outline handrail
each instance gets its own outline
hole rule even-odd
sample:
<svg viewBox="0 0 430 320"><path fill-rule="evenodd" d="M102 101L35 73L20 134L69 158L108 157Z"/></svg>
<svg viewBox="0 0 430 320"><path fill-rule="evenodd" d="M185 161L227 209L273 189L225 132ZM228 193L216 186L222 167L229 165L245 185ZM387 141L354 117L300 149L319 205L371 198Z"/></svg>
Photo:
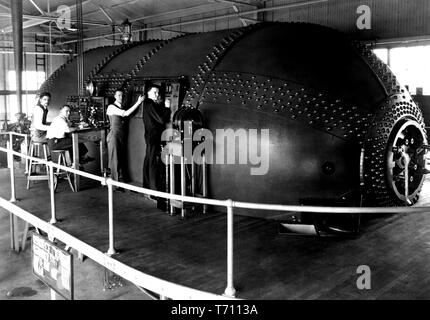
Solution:
<svg viewBox="0 0 430 320"><path fill-rule="evenodd" d="M351 214L368 213L382 214L389 213L422 213L430 211L430 206L414 207L338 207L316 206L287 205L279 204L268 204L233 201L231 207L256 210L296 212L313 213ZM11 151L0 146L0 151L12 153L14 155L20 156L26 159L53 166L53 167L89 178L98 181L103 185L109 184L136 192L169 199L193 203L227 207L229 200L222 200L178 195L135 186L92 174L54 163L50 161L25 155L15 151Z"/></svg>
<svg viewBox="0 0 430 320"><path fill-rule="evenodd" d="M47 161L43 159L34 157L27 155L11 150L5 149L7 148L0 147L0 151L13 154L14 155L19 156L22 158L43 164L48 165L61 170L67 171L71 173L78 174L87 178L95 180L101 182L101 184L105 185L106 178L75 169L61 165L51 161Z"/></svg>
<svg viewBox="0 0 430 320"><path fill-rule="evenodd" d="M50 237L57 239L69 245L96 262L115 273L121 274L122 277L129 281L156 293L175 299L198 299L203 300L226 299L232 299L228 297L194 289L157 278L130 267L119 261L112 258L95 248L52 225L0 197L0 206L22 219L27 221L36 228L40 229L48 233Z"/></svg>
<svg viewBox="0 0 430 320"><path fill-rule="evenodd" d="M0 134L7 135L14 135L24 137L30 137L30 135L29 134L25 134L9 131L4 131L6 132L0 131Z"/></svg>

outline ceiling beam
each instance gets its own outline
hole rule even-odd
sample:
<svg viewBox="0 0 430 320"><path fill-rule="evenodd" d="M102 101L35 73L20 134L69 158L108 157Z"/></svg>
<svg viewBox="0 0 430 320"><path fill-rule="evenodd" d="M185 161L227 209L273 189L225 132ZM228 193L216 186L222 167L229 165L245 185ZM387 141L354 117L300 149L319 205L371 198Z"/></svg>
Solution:
<svg viewBox="0 0 430 320"><path fill-rule="evenodd" d="M35 0L29 0L30 3L39 11L41 15L45 15L46 13L33 1Z"/></svg>
<svg viewBox="0 0 430 320"><path fill-rule="evenodd" d="M190 7L186 8L179 9L161 13L156 14L152 15L149 15L137 18L129 19L129 21L133 23L134 22L142 20L146 20L168 15L173 14L182 14L198 9L203 9L211 5L213 5L209 3L205 4Z"/></svg>
<svg viewBox="0 0 430 320"><path fill-rule="evenodd" d="M116 24L112 17L109 14L102 6L99 6L100 11L105 15L110 22L112 26L112 27L116 26L116 28L119 32L123 31L117 26L116 25Z"/></svg>
<svg viewBox="0 0 430 320"><path fill-rule="evenodd" d="M29 19L27 21L23 22L23 27L24 29L35 26L45 24L43 23L52 22L56 22L58 18L54 16L39 16L27 15L23 15L24 20L25 19ZM103 22L93 21L83 21L83 24L95 26L102 26L104 27L109 26L111 25ZM8 33L12 32L12 28L13 27L9 26L1 30L2 33ZM8 13L0 13L0 17L10 17L12 16ZM78 22L74 19L75 20L71 20L72 24Z"/></svg>
<svg viewBox="0 0 430 320"><path fill-rule="evenodd" d="M131 31L134 32L147 31L158 30L173 27L198 23L225 19L237 17L237 13L231 13L218 16L210 17L187 21L183 21L176 23L170 23L162 25L148 27L135 30ZM281 5L274 6L265 8L262 8L246 11L241 12L241 15L253 15L258 13L265 12L281 10L289 9L293 8L327 3L330 0L312 0L306 1L297 2ZM93 40L102 38L106 36L119 35L122 33L118 33L114 34L106 34L88 37L83 39L85 41ZM70 40L57 44L60 45L67 44L76 42L78 40Z"/></svg>
<svg viewBox="0 0 430 320"><path fill-rule="evenodd" d="M41 16L27 15L23 15L23 18L28 19L31 21L25 21L23 24L23 29L43 24L47 22L56 21L58 17L56 12L52 12L48 13L44 13L46 14ZM9 26L1 30L2 33L8 33L12 32L12 26ZM105 26L107 25L99 22L90 22L86 21L88 22L84 22L84 24L95 25L101 25ZM12 15L5 13L0 13L0 16L5 16L9 17ZM82 6L83 5L92 1L93 0L86 0L82 2ZM72 10L76 8L76 5L73 5L68 7ZM71 22L75 22L76 24L76 20L72 20Z"/></svg>
<svg viewBox="0 0 430 320"><path fill-rule="evenodd" d="M209 2L224 3L236 5L241 5L254 7L258 7L258 5L257 4L253 4L240 1L226 0L208 0Z"/></svg>

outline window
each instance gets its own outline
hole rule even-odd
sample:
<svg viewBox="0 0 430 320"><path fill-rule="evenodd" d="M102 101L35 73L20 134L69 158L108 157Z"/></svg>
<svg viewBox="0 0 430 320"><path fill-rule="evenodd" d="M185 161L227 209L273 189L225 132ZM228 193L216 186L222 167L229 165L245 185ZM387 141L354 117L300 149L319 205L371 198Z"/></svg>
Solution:
<svg viewBox="0 0 430 320"><path fill-rule="evenodd" d="M33 108L36 104L36 94L23 94L22 97L22 112L27 114L25 115L30 116L33 112ZM7 95L7 109L8 119L10 120L14 120L15 118L15 114L18 113L17 97L16 94L9 94L11 95Z"/></svg>
<svg viewBox="0 0 430 320"><path fill-rule="evenodd" d="M385 48L381 49L374 49L373 51L379 59L380 59L385 63L387 64L388 62L388 49L384 49Z"/></svg>
<svg viewBox="0 0 430 320"><path fill-rule="evenodd" d="M398 79L401 84L408 86L409 92L413 95L417 93L417 88L422 88L425 95L430 95L430 45L420 46L402 47L387 49L373 49L374 53L385 63L390 62L389 66Z"/></svg>
<svg viewBox="0 0 430 320"><path fill-rule="evenodd" d="M45 72L27 71L23 71L22 88L23 92L22 99L22 112L29 116L33 113L33 108L36 103L36 93L45 80ZM10 70L7 72L6 85L6 90L3 91L3 95L0 95L0 114L3 121L6 111L6 117L8 121L15 122L15 114L18 113L18 107L16 99L16 74L14 70ZM5 103L5 107L1 106Z"/></svg>
<svg viewBox="0 0 430 320"><path fill-rule="evenodd" d="M23 71L22 82L22 90L38 90L45 80L45 72L41 71L25 71L24 73ZM16 75L15 71L11 70L8 72L7 85L7 90L15 91L16 89Z"/></svg>
<svg viewBox="0 0 430 320"><path fill-rule="evenodd" d="M394 73L402 84L409 86L409 90L411 94L416 94L416 88L418 87L423 88L423 94L430 95L430 80L429 76L430 68L430 63L429 59L430 53L430 46L418 46L412 47L394 48L390 50L391 64L391 68Z"/></svg>

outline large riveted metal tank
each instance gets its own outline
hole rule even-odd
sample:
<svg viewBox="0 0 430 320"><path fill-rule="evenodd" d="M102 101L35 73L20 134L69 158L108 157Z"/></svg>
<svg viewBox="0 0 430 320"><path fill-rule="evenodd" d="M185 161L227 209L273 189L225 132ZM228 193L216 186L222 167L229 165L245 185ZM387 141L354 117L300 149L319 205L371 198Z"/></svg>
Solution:
<svg viewBox="0 0 430 320"><path fill-rule="evenodd" d="M424 179L424 147L427 141L422 114L405 88L399 84L389 68L366 47L350 41L337 31L318 25L298 23L264 23L239 29L187 35L165 41L152 41L124 46L98 48L85 53L85 78L97 84L99 96L113 95L115 88L123 86L130 100L136 89L136 79L157 79L161 81L180 78L187 83L180 106L200 109L207 126L215 135L216 129L269 130L269 144L270 158L266 175L250 175L253 164L214 164L209 167L209 196L214 198L267 203L295 204L302 203L324 204L329 200L349 200L355 204L356 195L363 195L364 205L395 205L416 202ZM130 119L128 144L130 177L135 181L142 182L142 168L145 149L143 121L138 115ZM53 74L40 89L53 92L53 105L63 105L68 95L76 95L76 62L72 61ZM408 182L405 191L405 178Z"/></svg>

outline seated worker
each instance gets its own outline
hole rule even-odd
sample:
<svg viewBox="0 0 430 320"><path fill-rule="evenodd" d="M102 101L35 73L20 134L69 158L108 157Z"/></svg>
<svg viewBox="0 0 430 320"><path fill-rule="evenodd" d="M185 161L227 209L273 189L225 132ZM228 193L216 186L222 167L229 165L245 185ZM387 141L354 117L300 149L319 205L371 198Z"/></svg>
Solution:
<svg viewBox="0 0 430 320"><path fill-rule="evenodd" d="M48 108L50 101L52 95L48 92L41 92L37 100L37 103L33 110L32 121L30 131L31 129L31 137L32 141L37 142L47 142L46 133L49 127L49 123L47 121Z"/></svg>
<svg viewBox="0 0 430 320"><path fill-rule="evenodd" d="M68 134L78 129L76 128L72 128L71 123L69 119L70 113L70 108L68 105L64 105L60 111L60 114L54 118L51 124L48 128L46 136L50 150L68 150L71 157L73 152L72 141L72 137ZM95 159L87 155L88 150L83 143L79 143L79 152L80 158L79 163L86 163Z"/></svg>

